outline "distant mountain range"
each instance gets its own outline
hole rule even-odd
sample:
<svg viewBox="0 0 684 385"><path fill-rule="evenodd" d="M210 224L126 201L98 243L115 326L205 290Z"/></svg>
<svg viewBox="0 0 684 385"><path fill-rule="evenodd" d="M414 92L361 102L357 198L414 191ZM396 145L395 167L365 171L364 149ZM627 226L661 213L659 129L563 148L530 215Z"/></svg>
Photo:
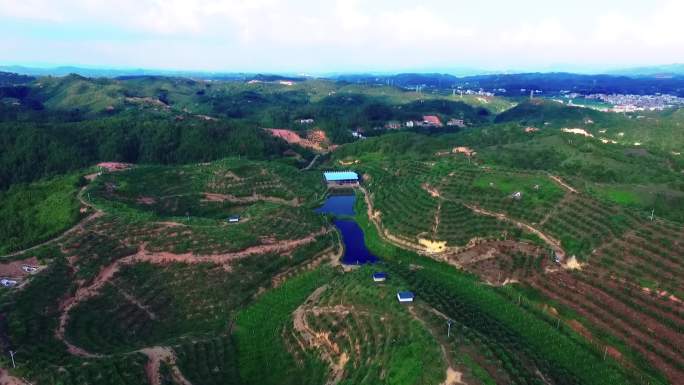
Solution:
<svg viewBox="0 0 684 385"><path fill-rule="evenodd" d="M366 74L361 73L343 74L331 74L316 77L351 83L371 85L389 85L407 89L418 88L425 90L479 89L507 96L517 96L529 94L530 90L540 91L545 94L552 94L564 91L583 93L609 93L642 94L667 93L684 97L684 64L668 65L617 70L606 74L593 75L562 72L495 74L487 74L458 77L452 74L434 73ZM302 81L315 76L304 76L289 74L226 73L218 72L180 71L142 69L98 69L67 66L50 68L40 68L17 66L0 66L0 71L6 71L0 77L0 85L21 84L31 81L32 77L49 76L65 76L71 74L76 74L87 77L98 77L128 79L154 76L213 80L246 81L254 80L267 82L282 81Z"/></svg>
<svg viewBox="0 0 684 385"><path fill-rule="evenodd" d="M684 76L684 64L671 64L669 65L651 66L630 68L612 71L607 73L613 75L636 76L650 76L657 77L680 76Z"/></svg>
<svg viewBox="0 0 684 385"><path fill-rule="evenodd" d="M12 65L10 66L0 66L0 71L9 72L25 75L34 76L65 76L71 74L76 74L87 77L101 77L116 78L114 77L149 76L186 77L192 78L213 79L231 79L242 80L254 74L205 72L199 71L180 71L149 69L109 69L78 67L74 66L44 67L31 67Z"/></svg>
<svg viewBox="0 0 684 385"><path fill-rule="evenodd" d="M281 76L285 79L291 79L311 77L338 79L355 82L376 78L387 78L393 76L401 77L406 75L430 77L439 81L457 78L468 78L486 76L497 76L514 75L531 72L532 71L497 71L455 67L451 69L447 68L429 71L406 71L405 73L389 72L337 72L319 73L312 75L306 75L291 73L283 73L262 75L254 72L202 71L193 71L133 68L126 69L118 68L99 68L72 66L38 67L15 65L0 65L0 71L32 76L64 76L73 73L88 77L155 76L188 77L206 79L232 79L241 80L267 76ZM684 64L670 64L666 65L648 66L599 71L592 73L585 70L579 71L569 70L562 73L569 73L587 75L605 75L639 77L650 76L655 77L684 76ZM535 71L535 73L560 73L557 71Z"/></svg>

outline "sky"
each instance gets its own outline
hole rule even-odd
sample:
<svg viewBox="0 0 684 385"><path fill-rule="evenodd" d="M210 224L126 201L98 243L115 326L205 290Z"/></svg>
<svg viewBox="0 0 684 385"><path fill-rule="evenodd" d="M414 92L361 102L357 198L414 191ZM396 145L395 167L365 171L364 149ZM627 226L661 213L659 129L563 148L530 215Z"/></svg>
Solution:
<svg viewBox="0 0 684 385"><path fill-rule="evenodd" d="M39 66L73 65L100 68L145 68L196 71L301 73L426 71L455 72L471 69L491 71L547 71L562 70L582 72L651 65L684 63L684 0L579 0L565 1L543 0L371 0L98 0L0 0L0 64Z"/></svg>

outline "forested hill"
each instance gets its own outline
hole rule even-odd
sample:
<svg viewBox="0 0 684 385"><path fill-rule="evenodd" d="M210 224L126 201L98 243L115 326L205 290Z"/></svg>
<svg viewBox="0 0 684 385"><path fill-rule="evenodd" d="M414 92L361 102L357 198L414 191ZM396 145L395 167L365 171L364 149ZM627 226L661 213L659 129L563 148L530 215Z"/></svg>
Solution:
<svg viewBox="0 0 684 385"><path fill-rule="evenodd" d="M373 137L397 130L407 130L433 135L462 131L477 132L485 127L503 138L507 131L495 128L500 125L532 126L560 131L565 128L583 129L607 143L635 144L654 147L671 153L673 165L678 163L684 138L679 127L682 122L681 113L671 110L628 115L604 113L586 108L572 107L551 100L538 98L533 101L484 95L460 95L450 92L411 90L385 85L363 85L316 79L292 78L262 75L243 80L209 81L177 77L137 76L118 78L89 78L77 75L35 78L3 74L0 78L12 83L0 87L0 191L17 182L26 182L75 170L100 161L120 161L133 163L176 164L208 161L236 155L254 159L278 159L303 168L314 156L313 150L291 139L289 143L272 136L264 128L288 129L303 138L324 133L326 145L345 144L358 139L353 136ZM435 115L443 125L422 125L424 115ZM409 81L411 76L397 77ZM422 75L423 81L433 75ZM405 122L416 122L409 128Z"/></svg>
<svg viewBox="0 0 684 385"><path fill-rule="evenodd" d="M0 71L0 86L7 86L11 85L24 84L32 81L36 78L29 76L8 72L4 72Z"/></svg>
<svg viewBox="0 0 684 385"><path fill-rule="evenodd" d="M120 161L136 163L183 163L205 161L236 155L257 159L288 158L287 162L306 164L313 156L310 150L284 142L269 135L263 128L285 128L295 130L305 136L309 130L320 129L327 134L326 140L339 144L353 141L351 130L364 130L370 135L381 133L388 121L422 120L424 114L438 114L444 119L453 117L461 119L468 125L475 126L488 122L491 114L488 110L459 101L407 92L394 88L364 88L320 80L258 76L246 81L206 81L172 77L142 76L119 78L89 78L74 74L63 77L34 78L5 74L3 78L14 83L0 87L0 190L14 183L30 181L80 168L101 161ZM303 119L314 119L310 124L299 123Z"/></svg>

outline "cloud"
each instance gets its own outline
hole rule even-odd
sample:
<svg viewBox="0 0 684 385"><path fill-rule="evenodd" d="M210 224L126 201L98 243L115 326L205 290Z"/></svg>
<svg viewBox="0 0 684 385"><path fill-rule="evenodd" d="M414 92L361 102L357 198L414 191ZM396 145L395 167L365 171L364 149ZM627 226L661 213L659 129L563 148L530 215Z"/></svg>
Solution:
<svg viewBox="0 0 684 385"><path fill-rule="evenodd" d="M547 19L536 23L524 23L501 33L500 38L505 45L526 46L564 46L576 43L576 40L572 31L556 19Z"/></svg>
<svg viewBox="0 0 684 385"><path fill-rule="evenodd" d="M259 64L293 68L309 65L331 67L342 65L373 68L406 66L423 67L442 65L490 65L511 67L555 63L641 63L646 60L671 62L684 60L684 24L678 20L684 12L684 1L665 0L646 3L635 0L576 0L571 3L557 4L536 0L475 2L436 0L418 2L407 0L117 0L0 0L0 31L15 42L36 39L33 43L8 52L6 61L43 55L46 59L72 57L71 62L95 60L93 52L116 63L135 61L145 65L163 60L165 65L230 66Z"/></svg>

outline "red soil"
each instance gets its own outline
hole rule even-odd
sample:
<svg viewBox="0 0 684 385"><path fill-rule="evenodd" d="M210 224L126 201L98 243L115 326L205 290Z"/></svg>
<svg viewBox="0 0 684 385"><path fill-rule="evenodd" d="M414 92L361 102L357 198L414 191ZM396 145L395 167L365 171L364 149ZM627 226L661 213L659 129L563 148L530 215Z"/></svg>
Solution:
<svg viewBox="0 0 684 385"><path fill-rule="evenodd" d="M326 149L333 150L338 146L331 145L324 131L320 130L312 130L308 132L306 138L302 138L299 134L291 130L285 129L280 129L266 128L265 130L274 136L282 139L289 143L312 149L316 151L323 151Z"/></svg>
<svg viewBox="0 0 684 385"><path fill-rule="evenodd" d="M154 197L150 197L142 196L137 198L136 202L140 204L151 205L155 204L156 203L156 199Z"/></svg>
<svg viewBox="0 0 684 385"><path fill-rule="evenodd" d="M328 231L325 227L318 232L300 239L284 241L274 244L253 246L237 252L221 254L205 255L196 255L192 253L178 254L167 252L155 252L147 251L143 243L138 252L118 260L103 268L88 286L80 286L73 295L62 300L59 306L60 312L59 325L55 332L56 338L64 342L69 352L74 355L84 357L99 357L70 343L64 336L69 319L69 311L80 303L97 295L102 287L112 279L122 266L144 262L156 264L182 263L191 264L209 263L221 265L229 271L231 262L252 255L287 252L314 241L317 237L323 235Z"/></svg>
<svg viewBox="0 0 684 385"><path fill-rule="evenodd" d="M0 264L0 277L5 278L22 278L27 276L31 274L22 269L22 266L27 265L37 267L40 265L36 257L32 257L26 259L13 261L5 263Z"/></svg>
<svg viewBox="0 0 684 385"><path fill-rule="evenodd" d="M106 169L106 170L111 172L124 170L129 168L133 166L132 164L119 162L102 162L97 164L97 166Z"/></svg>
<svg viewBox="0 0 684 385"><path fill-rule="evenodd" d="M681 362L684 343L684 336L656 319L642 312L635 310L619 300L600 289L582 281L565 271L547 275L544 280L548 282L544 285L541 279L533 281L531 285L538 289L546 296L574 310L593 325L623 340L633 349L641 353L654 367L658 369L673 383L684 383L684 372L667 361ZM618 352L611 351L612 356L617 356Z"/></svg>

